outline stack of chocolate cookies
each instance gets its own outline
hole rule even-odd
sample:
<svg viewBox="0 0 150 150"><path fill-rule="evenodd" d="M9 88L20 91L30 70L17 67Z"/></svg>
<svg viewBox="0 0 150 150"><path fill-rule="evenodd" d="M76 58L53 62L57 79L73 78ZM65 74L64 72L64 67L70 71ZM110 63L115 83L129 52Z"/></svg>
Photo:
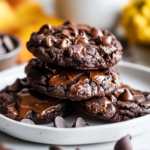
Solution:
<svg viewBox="0 0 150 150"><path fill-rule="evenodd" d="M113 34L106 30L102 31L96 27L92 27L87 25L77 24L71 21L67 21L62 25L57 27L53 27L49 24L45 24L38 32L33 32L28 43L27 41L27 48L36 58L31 60L25 68L25 72L27 76L27 79L18 80L11 86L5 88L2 93L4 93L10 96L9 100L7 103L2 100L4 106L0 105L0 110L3 110L3 114L9 117L13 114L16 120L26 118L30 119L35 123L48 123L53 121L56 116L60 116L64 117L76 110L87 115L112 122L117 122L127 120L144 115L149 114L150 110L149 106L150 100L150 94L137 91L125 85L122 85L118 69L114 66L122 59L122 47L120 43Z"/></svg>

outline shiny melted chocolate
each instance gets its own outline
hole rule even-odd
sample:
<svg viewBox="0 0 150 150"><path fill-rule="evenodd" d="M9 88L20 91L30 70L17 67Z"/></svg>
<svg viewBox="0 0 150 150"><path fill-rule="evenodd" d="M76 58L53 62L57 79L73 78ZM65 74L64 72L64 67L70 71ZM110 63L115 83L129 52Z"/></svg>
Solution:
<svg viewBox="0 0 150 150"><path fill-rule="evenodd" d="M54 75L50 78L49 83L50 86L59 85L66 85L70 84L75 80L73 79L78 78L77 83L78 81L78 85L80 83L84 83L85 81L96 82L96 83L100 81L100 80L104 80L105 76L100 70L88 70L90 71L77 70L70 68L65 68L57 66L58 65L45 64L45 68L51 70Z"/></svg>
<svg viewBox="0 0 150 150"><path fill-rule="evenodd" d="M16 110L15 103L13 103L7 107L9 112L9 113L14 114L14 115L19 117L20 118L25 118L27 116L28 112L33 111L37 112L42 116L46 115L46 114L55 110L60 105L58 100L54 98L46 96L32 89L25 88L18 93L17 94L18 98L21 100L20 104L19 109Z"/></svg>
<svg viewBox="0 0 150 150"><path fill-rule="evenodd" d="M106 116L107 112L111 112L113 116L115 114L116 110L116 109L110 100L109 100L105 97L101 97L103 98L97 98L89 100L88 100L84 102L86 107L88 111L95 114L99 113L104 114L105 114Z"/></svg>
<svg viewBox="0 0 150 150"><path fill-rule="evenodd" d="M53 36L53 43L52 40L50 37L48 37L46 40L47 47L50 47L54 45L56 47L62 49L64 49L70 46L71 45L84 44L88 44L92 43L96 44L94 40L92 39L99 37L101 38L97 44L97 45L101 44L105 46L109 46L110 45L112 41L112 37L110 36L104 36L102 31L99 29L98 28L83 24L77 24L71 21L68 21L63 24L63 25L56 27L51 27L51 25L47 24L46 24L43 26L41 28L38 33L41 34L46 34L49 36L49 34Z"/></svg>

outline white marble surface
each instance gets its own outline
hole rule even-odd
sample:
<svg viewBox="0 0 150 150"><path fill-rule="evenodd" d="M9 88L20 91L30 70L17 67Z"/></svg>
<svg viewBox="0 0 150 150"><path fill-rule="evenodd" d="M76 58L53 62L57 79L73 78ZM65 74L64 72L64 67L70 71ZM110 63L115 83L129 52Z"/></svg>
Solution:
<svg viewBox="0 0 150 150"><path fill-rule="evenodd" d="M49 145L46 145L34 143L23 141L12 137L1 132L0 133L0 143L3 143L7 148L11 148L13 150L49 150ZM150 141L149 143L150 136L150 132L148 132L134 137L132 137L132 140L133 150L150 150ZM87 145L69 146L64 146L66 150L75 150L76 147L80 147L81 149L82 150L113 150L115 143L116 142L111 142L109 143L105 143L97 144Z"/></svg>

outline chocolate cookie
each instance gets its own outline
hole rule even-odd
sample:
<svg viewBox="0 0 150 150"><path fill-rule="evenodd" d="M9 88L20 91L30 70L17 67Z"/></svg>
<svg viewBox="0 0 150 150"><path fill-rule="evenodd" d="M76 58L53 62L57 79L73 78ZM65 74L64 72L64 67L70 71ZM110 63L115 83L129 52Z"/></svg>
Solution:
<svg viewBox="0 0 150 150"><path fill-rule="evenodd" d="M32 88L27 85L29 84L22 84L22 80L18 79L13 85L5 88L5 89L0 92L0 113L12 119L16 120L20 120L26 118L32 120L34 123L39 124L43 124L52 122L56 116L62 116L64 117L70 114L71 114L72 109L69 100L64 100L47 96L36 91ZM21 86L19 88L18 85L19 82ZM17 88L17 93L16 91ZM24 83L25 83L24 81L23 82Z"/></svg>
<svg viewBox="0 0 150 150"><path fill-rule="evenodd" d="M36 90L49 96L65 99L69 99L73 101L78 101L90 98L96 96L101 97L107 95L109 95L119 88L121 84L121 82L119 74L118 69L113 67L109 69L101 70L76 70L72 68L65 68L51 64L44 63L37 59L32 59L29 63L25 69L25 70L29 84Z"/></svg>
<svg viewBox="0 0 150 150"><path fill-rule="evenodd" d="M37 32L32 33L31 37L29 42L27 42L27 49L35 56L41 60L48 63L56 64L60 66L68 67L72 67L76 69L87 70L92 70L109 68L115 65L121 60L122 56L122 47L120 43L113 34L108 31L102 31L95 27L87 26L89 25L77 24L75 23L70 21L66 21L63 25L57 27L53 27L49 24L46 24Z"/></svg>
<svg viewBox="0 0 150 150"><path fill-rule="evenodd" d="M149 114L150 114L150 93L143 93L139 91L133 89L128 86L122 85L114 94L108 97L96 98L94 98L87 100L79 102L73 102L73 106L80 112L86 114L86 115L113 122L118 122L128 120L142 116Z"/></svg>

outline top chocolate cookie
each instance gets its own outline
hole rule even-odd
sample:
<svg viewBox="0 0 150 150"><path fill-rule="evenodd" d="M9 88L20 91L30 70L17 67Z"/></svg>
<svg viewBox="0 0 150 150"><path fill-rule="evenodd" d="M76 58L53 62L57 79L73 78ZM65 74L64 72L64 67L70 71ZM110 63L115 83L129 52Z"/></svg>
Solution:
<svg viewBox="0 0 150 150"><path fill-rule="evenodd" d="M47 24L43 25L39 31L37 32L32 33L31 37L29 42L27 42L27 48L32 54L40 59L45 62L51 63L66 67L72 67L76 69L88 70L91 69L95 70L96 69L102 69L109 68L115 65L121 60L122 56L122 47L120 43L113 34L106 30L102 31L95 27L93 27L86 25L81 24L77 24L71 21L66 21L63 25L55 27L56 26L53 27L49 24Z"/></svg>

